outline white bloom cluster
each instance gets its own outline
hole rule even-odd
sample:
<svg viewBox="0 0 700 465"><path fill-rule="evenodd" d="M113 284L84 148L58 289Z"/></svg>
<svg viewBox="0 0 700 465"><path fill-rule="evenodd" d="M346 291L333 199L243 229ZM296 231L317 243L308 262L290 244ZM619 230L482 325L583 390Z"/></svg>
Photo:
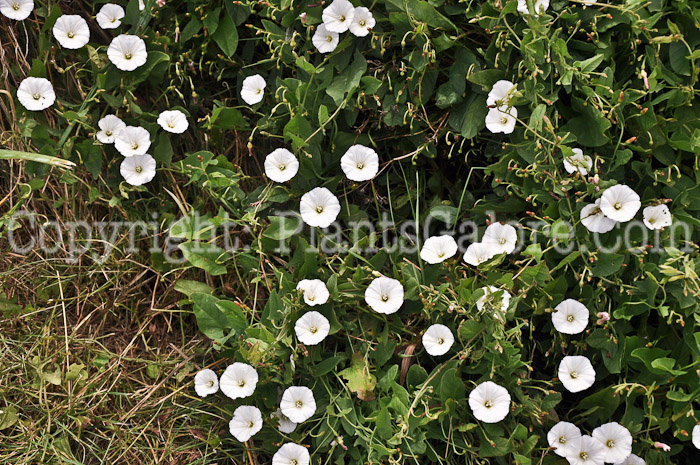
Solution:
<svg viewBox="0 0 700 465"><path fill-rule="evenodd" d="M365 7L354 7L350 1L346 0L334 0L331 4L323 10L322 17L323 23L318 26L311 41L320 53L329 53L335 50L339 42L339 34L349 30L353 34L358 37L363 37L367 36L376 23L375 19L369 9Z"/></svg>
<svg viewBox="0 0 700 465"><path fill-rule="evenodd" d="M606 463L612 463L618 465L643 465L645 461L632 453L632 436L628 429L615 422L606 423L594 429L590 435L583 435L577 426L569 422L561 421L552 427L546 436L549 445L557 455L566 458L571 465L602 465Z"/></svg>

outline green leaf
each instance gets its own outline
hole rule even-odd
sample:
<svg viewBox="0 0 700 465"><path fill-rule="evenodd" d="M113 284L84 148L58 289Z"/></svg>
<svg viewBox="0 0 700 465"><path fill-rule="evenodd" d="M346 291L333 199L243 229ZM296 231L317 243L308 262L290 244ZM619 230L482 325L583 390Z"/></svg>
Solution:
<svg viewBox="0 0 700 465"><path fill-rule="evenodd" d="M196 267L204 270L213 276L222 275L226 273L226 267L223 263L228 257L227 252L216 245L193 241L183 243L178 246L182 252L186 260Z"/></svg>
<svg viewBox="0 0 700 465"><path fill-rule="evenodd" d="M621 267L624 261L624 256L617 254L601 254L598 258L596 265L592 270L593 277L605 277L617 272Z"/></svg>
<svg viewBox="0 0 700 465"><path fill-rule="evenodd" d="M153 158L160 164L168 165L171 163L173 154L173 149L170 141L170 137L169 133L163 131L159 134L153 149Z"/></svg>
<svg viewBox="0 0 700 465"><path fill-rule="evenodd" d="M353 354L350 367L343 370L339 373L348 383L348 387L352 392L356 393L359 399L364 400L372 400L376 397L373 392L377 382L376 376L371 373L367 361L364 357L363 353L358 351Z"/></svg>
<svg viewBox="0 0 700 465"><path fill-rule="evenodd" d="M18 411L16 407L11 405L4 407L0 407L0 430L8 429L15 424L18 420Z"/></svg>
<svg viewBox="0 0 700 465"><path fill-rule="evenodd" d="M688 372L685 371L672 369L676 365L676 360L672 358L663 357L653 360L650 366L659 370L664 371L676 376L682 375Z"/></svg>
<svg viewBox="0 0 700 465"><path fill-rule="evenodd" d="M434 6L427 2L422 0L409 0L407 4L409 14L413 15L416 20L423 22L432 27L437 28L458 30L457 26L446 17L439 12Z"/></svg>
<svg viewBox="0 0 700 465"><path fill-rule="evenodd" d="M224 12L223 11L219 24L215 32L211 36L221 49L226 56L231 57L236 51L238 43L238 35L236 26L233 20L228 13Z"/></svg>
<svg viewBox="0 0 700 465"><path fill-rule="evenodd" d="M263 236L275 240L284 240L293 236L301 232L303 225L302 221L300 217L289 217L271 216L269 218L270 222L270 226L263 232Z"/></svg>
<svg viewBox="0 0 700 465"><path fill-rule="evenodd" d="M388 409L385 407L378 412L376 419L376 423L377 427L376 432L380 438L386 440L390 439L393 435L393 431L392 427L391 416Z"/></svg>
<svg viewBox="0 0 700 465"><path fill-rule="evenodd" d="M197 322L199 330L206 336L212 339L219 341L223 340L224 336L228 330L229 326L229 322L225 315L217 305L218 299L210 294L194 293L191 297L194 303L193 309Z"/></svg>
<svg viewBox="0 0 700 465"><path fill-rule="evenodd" d="M212 289L208 284L196 281L185 279L180 279L175 283L174 288L175 290L186 295L187 297L191 297L195 293L212 294Z"/></svg>
<svg viewBox="0 0 700 465"><path fill-rule="evenodd" d="M470 93L465 101L455 107L451 114L449 122L450 126L455 130L460 132L463 137L470 139L476 136L479 130L485 127L485 118L488 112L488 108L486 104L486 96L474 93Z"/></svg>

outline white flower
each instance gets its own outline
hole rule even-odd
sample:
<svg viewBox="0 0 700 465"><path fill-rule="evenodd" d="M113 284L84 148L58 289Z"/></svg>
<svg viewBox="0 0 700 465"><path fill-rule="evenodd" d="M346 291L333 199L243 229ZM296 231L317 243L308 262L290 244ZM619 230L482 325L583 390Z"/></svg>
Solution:
<svg viewBox="0 0 700 465"><path fill-rule="evenodd" d="M500 289L490 285L480 288L485 294L476 301L477 310L481 311L486 308L494 312L496 316L500 316L498 312L505 314L508 308L511 297L511 295L508 291ZM502 295L499 297L495 296L500 292Z"/></svg>
<svg viewBox="0 0 700 465"><path fill-rule="evenodd" d="M549 0L533 0L533 5L535 10L534 15L538 16L548 9L549 5ZM523 14L529 14L529 12L526 0L518 0L517 11Z"/></svg>
<svg viewBox="0 0 700 465"><path fill-rule="evenodd" d="M626 459L622 461L615 464L613 465L646 465L646 464L645 460L634 454L630 454L630 456Z"/></svg>
<svg viewBox="0 0 700 465"><path fill-rule="evenodd" d="M404 288L398 280L382 276L374 279L365 292L365 302L375 311L384 314L391 314L397 312L402 305L404 300Z"/></svg>
<svg viewBox="0 0 700 465"><path fill-rule="evenodd" d="M312 38L313 43L320 53L328 53L335 50L339 42L339 33L329 31L324 24L320 24L317 28Z"/></svg>
<svg viewBox="0 0 700 465"><path fill-rule="evenodd" d="M56 21L53 28L53 34L62 47L69 49L77 49L81 48L89 42L90 34L87 22L80 15L61 15Z"/></svg>
<svg viewBox="0 0 700 465"><path fill-rule="evenodd" d="M643 209L643 222L650 230L661 229L672 224L672 218L669 210L666 205L660 205L656 206L650 206Z"/></svg>
<svg viewBox="0 0 700 465"><path fill-rule="evenodd" d="M121 24L121 19L126 15L124 10L120 5L110 3L102 6L96 17L97 22L102 29L113 29L119 27Z"/></svg>
<svg viewBox="0 0 700 465"><path fill-rule="evenodd" d="M255 369L251 366L244 363L236 362L227 367L220 379L220 388L223 393L232 399L243 398L248 397L254 393L258 380L258 375Z"/></svg>
<svg viewBox="0 0 700 465"><path fill-rule="evenodd" d="M454 256L459 249L454 237L447 235L429 237L424 243L420 252L420 256L422 260L430 264L435 264L440 263Z"/></svg>
<svg viewBox="0 0 700 465"><path fill-rule="evenodd" d="M498 133L511 134L514 130L516 124L517 110L515 107L507 108L505 105L500 107L490 108L485 119L485 123L488 130L493 133Z"/></svg>
<svg viewBox="0 0 700 465"><path fill-rule="evenodd" d="M379 158L376 152L371 148L358 144L350 147L343 156L340 161L342 169L348 179L359 182L371 180L375 177L378 171L379 163Z"/></svg>
<svg viewBox="0 0 700 465"><path fill-rule="evenodd" d="M282 183L290 180L297 174L299 167L299 163L295 156L288 150L284 148L279 148L267 155L264 163L265 173L270 180Z"/></svg>
<svg viewBox="0 0 700 465"><path fill-rule="evenodd" d="M364 7L357 7L354 11L354 15L352 21L349 26L349 29L351 33L358 37L364 37L368 35L371 29L375 26L376 22L372 14L368 8Z"/></svg>
<svg viewBox="0 0 700 465"><path fill-rule="evenodd" d="M261 430L263 423L262 416L260 410L253 406L239 406L234 412L233 417L229 423L230 432L238 441L243 442L247 441L254 435Z"/></svg>
<svg viewBox="0 0 700 465"><path fill-rule="evenodd" d="M216 393L219 389L219 382L216 373L210 369L205 369L196 373L194 380L196 393L201 397L206 397L207 395Z"/></svg>
<svg viewBox="0 0 700 465"><path fill-rule="evenodd" d="M476 266L491 259L497 253L492 245L480 242L470 244L465 252L463 259L469 265Z"/></svg>
<svg viewBox="0 0 700 465"><path fill-rule="evenodd" d="M316 405L313 393L308 387L302 386L294 386L286 389L283 394L280 405L281 412L295 423L301 423L312 417L316 410Z"/></svg>
<svg viewBox="0 0 700 465"><path fill-rule="evenodd" d="M127 183L131 185L137 186L145 184L149 182L155 177L156 171L156 161L151 155L147 154L135 155L130 157L126 157L122 162L120 166L120 173Z"/></svg>
<svg viewBox="0 0 700 465"><path fill-rule="evenodd" d="M597 440L588 435L584 435L575 442L566 457L570 465L603 465L605 453L604 446Z"/></svg>
<svg viewBox="0 0 700 465"><path fill-rule="evenodd" d="M605 216L615 221L624 222L631 220L635 215L641 206L640 197L634 190L625 185L615 185L605 190L601 197L600 208Z"/></svg>
<svg viewBox="0 0 700 465"><path fill-rule="evenodd" d="M297 427L297 423L293 422L288 418L284 415L280 409L270 415L271 418L277 418L278 422L278 429L281 433L285 434L289 434L293 432Z"/></svg>
<svg viewBox="0 0 700 465"><path fill-rule="evenodd" d="M114 142L116 148L123 156L128 157L135 155L142 155L146 153L151 145L150 134L146 129L140 127L126 126L119 133Z"/></svg>
<svg viewBox="0 0 700 465"><path fill-rule="evenodd" d="M616 463L627 459L630 455L632 451L632 436L627 428L615 422L611 422L602 425L596 428L592 431L591 436L601 442L605 447L605 454L604 461L608 463Z"/></svg>
<svg viewBox="0 0 700 465"><path fill-rule="evenodd" d="M587 389L593 385L595 381L595 371L591 363L587 357L583 356L565 356L559 364L558 373L558 377L561 381L566 389L573 393L579 392Z"/></svg>
<svg viewBox="0 0 700 465"><path fill-rule="evenodd" d="M131 35L121 34L113 39L108 47L107 54L110 61L119 69L123 71L132 71L145 64L147 60L148 54L145 42L139 37Z"/></svg>
<svg viewBox="0 0 700 465"><path fill-rule="evenodd" d="M486 423L496 423L504 419L510 411L510 406L511 398L507 390L501 386L490 381L487 381L480 384L473 390L469 393L469 404L475 418Z"/></svg>
<svg viewBox="0 0 700 465"><path fill-rule="evenodd" d="M126 124L119 118L110 114L100 119L98 123L100 130L96 134L97 139L104 144L109 144L114 143L117 137L122 130L126 128Z"/></svg>
<svg viewBox="0 0 700 465"><path fill-rule="evenodd" d="M44 78L30 77L26 77L20 84L17 91L17 97L20 102L27 110L34 111L40 111L52 106L56 99L56 96L53 88L51 82Z"/></svg>
<svg viewBox="0 0 700 465"><path fill-rule="evenodd" d="M564 334L577 334L582 332L588 324L589 316L589 311L586 306L572 299L567 299L559 303L555 308L556 312L552 312L552 323L556 330Z"/></svg>
<svg viewBox="0 0 700 465"><path fill-rule="evenodd" d="M339 33L347 31L354 18L355 8L348 0L334 0L331 4L323 10L322 15L323 23L328 31Z"/></svg>
<svg viewBox="0 0 700 465"><path fill-rule="evenodd" d="M482 243L492 246L492 250L495 250L494 255L504 253L509 254L513 252L515 248L517 240L517 233L515 228L511 225L494 222L488 226L482 239Z"/></svg>
<svg viewBox="0 0 700 465"><path fill-rule="evenodd" d="M315 311L309 311L295 322L295 330L298 340L304 344L309 345L315 345L324 340L329 333L330 329L330 324L327 318L320 313Z"/></svg>
<svg viewBox="0 0 700 465"><path fill-rule="evenodd" d="M278 449L278 451L272 456L272 465L309 465L310 461L310 454L306 448L297 444L291 443L286 443Z"/></svg>
<svg viewBox="0 0 700 465"><path fill-rule="evenodd" d="M554 448L554 452L559 456L566 457L567 454L581 437L581 433L578 427L573 424L568 422L560 421L547 433L547 440L550 447Z"/></svg>
<svg viewBox="0 0 700 465"><path fill-rule="evenodd" d="M613 229L617 221L610 219L604 215L600 208L600 199L597 199L594 204L588 204L582 209L580 214L581 222L589 231L596 233L606 233Z"/></svg>
<svg viewBox="0 0 700 465"><path fill-rule="evenodd" d="M700 425L695 425L693 428L691 436L693 445L698 449L700 449Z"/></svg>
<svg viewBox="0 0 700 465"><path fill-rule="evenodd" d="M264 98L264 90L266 86L266 81L261 75L258 74L246 77L243 82L240 97L249 105L253 105L259 103Z"/></svg>
<svg viewBox="0 0 700 465"><path fill-rule="evenodd" d="M492 87L487 98L487 106L508 106L510 103L511 94L515 91L516 85L507 80L498 80Z"/></svg>
<svg viewBox="0 0 700 465"><path fill-rule="evenodd" d="M422 343L428 353L433 356L441 356L448 352L454 341L454 336L447 326L440 324L434 324L428 328L422 337Z"/></svg>
<svg viewBox="0 0 700 465"><path fill-rule="evenodd" d="M0 13L10 19L20 21L25 19L30 15L33 10L34 6L33 0L0 0Z"/></svg>
<svg viewBox="0 0 700 465"><path fill-rule="evenodd" d="M181 110L170 110L161 112L157 120L158 124L166 131L172 133L180 134L184 132L188 129L189 125L186 115Z"/></svg>
<svg viewBox="0 0 700 465"><path fill-rule="evenodd" d="M338 199L325 187L317 187L302 196L300 204L300 213L304 222L310 226L325 228L335 221L341 209Z"/></svg>
<svg viewBox="0 0 700 465"><path fill-rule="evenodd" d="M593 161L591 157L587 155L584 155L582 149L578 148L573 148L574 155L568 157L564 157L563 162L565 169L569 174L574 173L578 171L581 175L586 175L593 166Z"/></svg>
<svg viewBox="0 0 700 465"><path fill-rule="evenodd" d="M144 0L138 0L138 7L140 11L145 9L145 4Z"/></svg>
<svg viewBox="0 0 700 465"><path fill-rule="evenodd" d="M330 294L324 282L318 279L311 279L313 280L304 279L298 283L296 289L302 291L305 303L310 306L320 305L324 304L328 301Z"/></svg>

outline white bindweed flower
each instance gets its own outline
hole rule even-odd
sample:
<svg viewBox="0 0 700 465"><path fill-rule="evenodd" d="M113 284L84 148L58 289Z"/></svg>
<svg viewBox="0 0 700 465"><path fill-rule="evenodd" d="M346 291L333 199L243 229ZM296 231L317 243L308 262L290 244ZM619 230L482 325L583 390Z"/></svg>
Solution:
<svg viewBox="0 0 700 465"><path fill-rule="evenodd" d="M114 142L116 148L123 156L128 157L136 155L142 155L146 153L151 145L150 134L146 129L140 127L126 126L119 133Z"/></svg>
<svg viewBox="0 0 700 465"><path fill-rule="evenodd" d="M188 129L189 125L186 115L181 110L169 110L161 112L157 120L158 124L166 131L171 133L180 134L184 132Z"/></svg>
<svg viewBox="0 0 700 465"><path fill-rule="evenodd" d="M303 220L308 226L325 228L335 221L341 209L339 201L326 187L317 187L308 192L301 197L300 206L300 213Z"/></svg>
<svg viewBox="0 0 700 465"><path fill-rule="evenodd" d="M119 69L123 71L132 71L145 64L148 58L148 54L145 42L139 37L131 35L121 34L113 39L108 47L107 54L110 61Z"/></svg>
<svg viewBox="0 0 700 465"><path fill-rule="evenodd" d="M117 137L124 128L126 128L126 124L121 119L114 115L107 115L100 119L98 123L100 130L96 134L97 139L104 144L109 144L114 143Z"/></svg>
<svg viewBox="0 0 700 465"><path fill-rule="evenodd" d="M607 463L616 463L627 459L630 455L632 451L632 436L628 429L616 422L610 422L597 427L592 431L591 436L601 442L604 446L605 454L604 461Z"/></svg>
<svg viewBox="0 0 700 465"><path fill-rule="evenodd" d="M307 305L312 306L325 304L328 300L330 296L329 292L324 282L318 279L311 279L313 280L304 279L298 283L296 289L302 291L304 300Z"/></svg>
<svg viewBox="0 0 700 465"><path fill-rule="evenodd" d="M422 260L430 264L435 264L440 263L454 256L459 249L454 237L447 235L429 237L424 243L420 252L420 256Z"/></svg>
<svg viewBox="0 0 700 465"><path fill-rule="evenodd" d="M328 53L335 50L339 42L339 34L336 32L329 31L324 24L320 24L317 28L312 38L313 43L320 53Z"/></svg>
<svg viewBox="0 0 700 465"><path fill-rule="evenodd" d="M33 10L34 6L33 0L0 0L0 13L7 18L19 21L26 19L30 15Z"/></svg>
<svg viewBox="0 0 700 465"><path fill-rule="evenodd" d="M206 397L207 395L216 393L219 389L219 382L216 373L210 369L205 369L196 373L194 380L196 394L202 397Z"/></svg>
<svg viewBox="0 0 700 465"><path fill-rule="evenodd" d="M311 311L306 313L295 322L295 332L299 341L306 345L316 345L323 341L329 333L330 329L330 324L328 319L320 313L315 311Z"/></svg>
<svg viewBox="0 0 700 465"><path fill-rule="evenodd" d="M476 301L476 305L479 311L481 311L485 308L493 312L495 316L499 317L506 313L509 306L511 295L508 291L500 289L490 285L480 288L485 294ZM500 292L501 296L497 296Z"/></svg>
<svg viewBox="0 0 700 465"><path fill-rule="evenodd" d="M349 26L349 29L351 33L358 37L364 37L368 35L370 31L375 25L376 21L368 8L364 7L357 7L354 11L353 19Z"/></svg>
<svg viewBox="0 0 700 465"><path fill-rule="evenodd" d="M80 15L61 15L56 21L53 28L53 34L62 47L69 49L78 49L83 47L89 42L90 36L89 28L87 22Z"/></svg>
<svg viewBox="0 0 700 465"><path fill-rule="evenodd" d="M693 445L698 449L700 449L700 425L695 425L693 428L691 436Z"/></svg>
<svg viewBox="0 0 700 465"><path fill-rule="evenodd" d="M510 411L510 406L511 398L507 390L503 387L490 381L487 381L480 384L473 390L469 393L469 404L475 418L486 423L496 423L504 419Z"/></svg>
<svg viewBox="0 0 700 465"><path fill-rule="evenodd" d="M280 409L276 410L278 411L271 413L270 417L274 419L275 417L278 421L278 429L281 433L285 434L289 434L294 432L298 424L290 420L284 415Z"/></svg>
<svg viewBox="0 0 700 465"><path fill-rule="evenodd" d="M549 5L549 0L533 0L534 11L534 15L538 16L548 9ZM530 13L528 9L527 2L526 0L518 0L517 11L523 14L528 14Z"/></svg>
<svg viewBox="0 0 700 465"><path fill-rule="evenodd" d="M358 182L367 181L372 179L377 175L379 164L379 158L376 152L371 148L358 144L350 147L343 156L340 161L341 167L348 179Z"/></svg>
<svg viewBox="0 0 700 465"><path fill-rule="evenodd" d="M424 347L429 354L433 356L441 356L448 352L454 342L454 336L447 326L440 324L434 324L428 328L422 337L422 342Z"/></svg>
<svg viewBox="0 0 700 465"><path fill-rule="evenodd" d="M507 80L498 80L492 87L487 98L487 105L490 106L499 106L498 107L510 105L511 94L516 90L516 85Z"/></svg>
<svg viewBox="0 0 700 465"><path fill-rule="evenodd" d="M251 406L240 406L234 411L233 417L230 421L229 424L230 433L240 442L246 442L254 435L261 430L263 423L261 412L257 407Z"/></svg>
<svg viewBox="0 0 700 465"><path fill-rule="evenodd" d="M593 161L591 157L587 155L584 155L582 149L578 148L573 148L574 155L563 158L564 169L570 174L578 172L582 175L587 175L593 165Z"/></svg>
<svg viewBox="0 0 700 465"><path fill-rule="evenodd" d="M604 446L597 440L588 435L584 435L575 442L566 457L570 465L603 465L605 453Z"/></svg>
<svg viewBox="0 0 700 465"><path fill-rule="evenodd" d="M490 108L485 119L485 123L488 130L493 133L511 134L514 130L516 124L517 110L515 107L507 108L505 105L500 107Z"/></svg>
<svg viewBox="0 0 700 465"><path fill-rule="evenodd" d="M119 27L121 24L121 20L125 15L124 9L120 5L108 3L102 6L96 17L97 22L102 29L113 29Z"/></svg>
<svg viewBox="0 0 700 465"><path fill-rule="evenodd" d="M493 258L496 253L496 251L492 245L480 242L470 244L464 254L463 259L469 265L476 266Z"/></svg>
<svg viewBox="0 0 700 465"><path fill-rule="evenodd" d="M261 102L264 96L264 90L266 86L266 81L261 75L258 74L246 77L243 82L241 92L240 94L242 99L249 105L253 105Z"/></svg>
<svg viewBox="0 0 700 465"><path fill-rule="evenodd" d="M299 163L295 156L288 150L284 148L279 148L267 155L264 163L265 173L268 178L275 182L283 183L292 179L297 174L299 167Z"/></svg>
<svg viewBox="0 0 700 465"><path fill-rule="evenodd" d="M561 381L566 389L573 393L579 392L589 388L595 383L595 371L591 363L587 357L583 356L565 356L559 364L558 373L558 377Z"/></svg>
<svg viewBox="0 0 700 465"><path fill-rule="evenodd" d="M631 220L635 215L641 206L640 196L633 190L625 185L616 185L607 189L603 192L601 197L600 208L605 216L615 221L624 222Z"/></svg>
<svg viewBox="0 0 700 465"><path fill-rule="evenodd" d="M643 209L643 222L650 230L661 229L672 224L672 218L669 210L666 205L660 205L656 206L650 206Z"/></svg>
<svg viewBox="0 0 700 465"><path fill-rule="evenodd" d="M645 460L638 456L634 454L630 454L630 456L626 459L620 462L613 464L616 465L646 465L646 464Z"/></svg>
<svg viewBox="0 0 700 465"><path fill-rule="evenodd" d="M568 422L560 421L548 432L547 439L549 446L553 448L556 454L562 457L566 457L576 443L582 436L579 428L573 424Z"/></svg>
<svg viewBox="0 0 700 465"><path fill-rule="evenodd" d="M310 461L310 455L307 449L304 447L294 443L286 443L278 449L278 451L272 456L272 465L309 465Z"/></svg>
<svg viewBox="0 0 700 465"><path fill-rule="evenodd" d="M232 399L243 398L251 396L254 392L258 381L258 375L255 369L250 365L244 363L236 362L227 367L220 379L220 389L225 395Z"/></svg>
<svg viewBox="0 0 700 465"><path fill-rule="evenodd" d="M378 313L387 314L392 314L398 311L404 301L404 288L398 280L382 276L374 279L365 292L365 301L372 309Z"/></svg>
<svg viewBox="0 0 700 465"><path fill-rule="evenodd" d="M567 299L559 303L555 308L556 312L552 312L552 323L556 330L562 333L571 335L581 333L587 326L589 319L589 311L586 306L572 299Z"/></svg>
<svg viewBox="0 0 700 465"><path fill-rule="evenodd" d="M331 4L323 10L322 15L323 23L328 31L339 33L347 31L354 18L355 9L351 2L347 0L334 0Z"/></svg>
<svg viewBox="0 0 700 465"><path fill-rule="evenodd" d="M50 81L44 78L30 77L26 77L20 84L17 91L17 97L20 102L27 110L34 111L40 111L52 106L56 99L54 90Z"/></svg>
<svg viewBox="0 0 700 465"><path fill-rule="evenodd" d="M120 166L120 173L127 183L131 185L137 186L145 184L149 182L155 177L156 171L156 161L151 155L147 154L135 155L124 158Z"/></svg>
<svg viewBox="0 0 700 465"><path fill-rule="evenodd" d="M580 215L581 223L590 231L596 233L606 233L613 229L617 221L611 219L605 216L600 208L600 199L597 199L594 204L588 204L582 209Z"/></svg>
<svg viewBox="0 0 700 465"><path fill-rule="evenodd" d="M517 240L517 233L515 228L511 225L494 222L488 226L482 239L482 243L490 245L494 251L494 254L499 254L504 253L509 254L513 252L515 248Z"/></svg>
<svg viewBox="0 0 700 465"><path fill-rule="evenodd" d="M312 391L308 387L302 386L294 386L286 389L283 394L280 405L281 412L295 423L301 423L312 417L316 410L316 403Z"/></svg>

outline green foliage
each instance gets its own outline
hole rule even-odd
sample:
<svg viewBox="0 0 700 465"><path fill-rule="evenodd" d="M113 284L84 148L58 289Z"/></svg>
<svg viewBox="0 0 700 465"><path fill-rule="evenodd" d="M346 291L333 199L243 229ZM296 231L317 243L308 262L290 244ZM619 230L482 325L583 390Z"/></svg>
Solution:
<svg viewBox="0 0 700 465"><path fill-rule="evenodd" d="M700 394L700 318L697 244L681 241L698 235L700 123L699 79L700 9L694 2L630 1L589 5L554 0L545 15L519 15L516 2L381 0L368 4L378 24L365 39L344 32L334 52L321 55L310 40L321 21L323 4L283 0L230 2L191 0L139 9L130 0L124 28L146 38L149 61L133 73L119 72L106 58L104 39L76 52L51 51L47 35L39 40L29 75L52 77L61 103L49 113L21 112L17 123L22 140L41 153L77 163L79 174L64 173L63 182L95 184L100 202L139 218L149 209L170 220L183 215L169 230L186 264L155 264L163 273L191 272L175 285L202 332L227 359L249 363L261 374L255 395L225 407L228 417L238 405L258 405L266 419L278 407L278 392L290 385L309 385L317 399L316 416L286 437L268 423L254 439L255 450L267 459L284 440L309 445L313 463L428 463L563 464L547 447L546 432L559 420L572 421L588 432L602 423L618 421L635 435L634 451L651 465L684 463L694 456L688 435L699 419L694 410ZM452 232L467 218L479 226L473 237L481 237L488 221L512 221L522 225L521 253L499 256L475 269L457 258L431 266L400 248L366 251L385 232L404 246L418 245L442 229ZM611 230L598 245L580 221L581 209L614 184L626 184L640 194L644 206L668 202L674 218L691 228L686 236L674 229L659 231L660 249L643 248L644 231ZM93 137L99 117L113 113L150 131L160 175L147 187L134 188L121 181L113 147L94 148ZM326 282L332 298L316 309L331 321L330 336L318 346L306 347L295 339L294 322L308 310L295 286L298 281L315 277ZM298 218L281 216L283 209L298 210L300 196L317 186L327 187L340 198L343 228L338 235L305 227ZM471 390L486 379L506 387L514 402L503 422L488 425L475 419L465 399ZM511 103L519 112L513 134L492 134L485 126L487 92L501 78L518 84ZM364 303L364 290L379 273L400 280L406 291L404 307L395 315L376 314ZM371 146L379 153L383 170L370 184L349 182L339 168L340 158L353 143ZM563 355L586 355L597 369L596 384L585 393L571 394L554 378ZM567 297L581 302L592 312L586 332L569 337L557 332L551 324L552 308ZM272 184L262 179L262 156L284 145L301 161L298 175L287 184ZM445 357L431 357L421 348L420 335L434 322L450 327L458 340ZM178 106L190 115L191 132L177 137L160 132L155 121L160 111ZM514 296L505 318L476 309L485 285L501 287ZM260 73L267 82L263 102L248 107L239 97L243 78ZM589 176L567 174L561 163L578 146L595 161ZM375 223L389 218L384 231L354 235L348 225L365 220ZM58 4L36 9L45 30L56 20ZM398 229L408 219L433 228L417 237ZM218 446L244 457L244 447L227 435ZM233 235L245 246L229 253L219 242ZM323 253L321 241L340 246L338 253ZM235 228L223 237L213 232L229 222ZM11 412L0 417L0 429L12 426ZM601 249L626 239L625 247L608 253ZM653 447L656 441L673 445L669 454ZM46 167L28 164L30 172L44 176ZM233 280L244 290L233 296L227 288ZM595 324L599 312L608 312L611 321ZM194 221L192 211L204 211L203 224Z"/></svg>

